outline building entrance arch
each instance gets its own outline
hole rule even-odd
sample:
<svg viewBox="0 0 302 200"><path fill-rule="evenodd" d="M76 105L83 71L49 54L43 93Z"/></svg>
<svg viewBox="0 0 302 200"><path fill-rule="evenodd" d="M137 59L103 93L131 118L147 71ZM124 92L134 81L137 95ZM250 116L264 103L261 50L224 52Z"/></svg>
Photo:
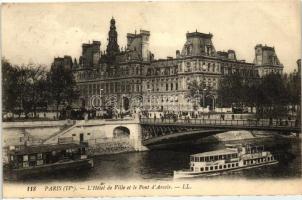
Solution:
<svg viewBox="0 0 302 200"><path fill-rule="evenodd" d="M216 100L214 95L210 95L212 94L208 95L205 97L205 104L207 108L209 105L209 110L214 110L215 108L215 102L216 104L215 100Z"/></svg>
<svg viewBox="0 0 302 200"><path fill-rule="evenodd" d="M84 98L80 98L81 106L83 108L85 108L86 104L86 102Z"/></svg>
<svg viewBox="0 0 302 200"><path fill-rule="evenodd" d="M122 98L122 102L123 108L125 111L129 110L130 106L130 101L128 97L124 96Z"/></svg>

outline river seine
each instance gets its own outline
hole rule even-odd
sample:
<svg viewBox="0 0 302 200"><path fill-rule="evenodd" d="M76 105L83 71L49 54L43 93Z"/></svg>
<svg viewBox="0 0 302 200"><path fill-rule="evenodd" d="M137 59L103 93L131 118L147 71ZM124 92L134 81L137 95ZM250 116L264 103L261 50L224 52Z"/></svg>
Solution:
<svg viewBox="0 0 302 200"><path fill-rule="evenodd" d="M142 152L136 152L99 156L94 158L94 168L80 171L70 171L63 174L61 173L45 175L37 177L32 177L21 181L24 182L50 182L73 181L77 181L81 182L86 181L94 181L119 180L124 181L132 179L139 180L152 180L171 181L173 178L173 170L177 170L184 169L189 167L189 155L196 153L224 148L224 143L202 143L176 149L166 150L154 150ZM238 141L235 143L252 143L265 146L266 150L282 155L278 164L259 168L254 168L216 176L210 177L212 179L229 178L234 179L238 178L251 179L284 179L297 178L301 177L301 139L295 138L288 139L280 138L266 141L261 140L259 141Z"/></svg>

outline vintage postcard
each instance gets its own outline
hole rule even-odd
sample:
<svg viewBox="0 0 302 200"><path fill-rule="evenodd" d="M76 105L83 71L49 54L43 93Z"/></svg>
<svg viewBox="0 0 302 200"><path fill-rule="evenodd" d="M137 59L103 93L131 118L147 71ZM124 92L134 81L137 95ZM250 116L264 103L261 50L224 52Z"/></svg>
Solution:
<svg viewBox="0 0 302 200"><path fill-rule="evenodd" d="M275 1L222 1L205 1L183 2L105 2L83 3L7 3L2 5L1 30L2 146L3 193L5 198L42 197L98 197L165 196L234 195L286 195L302 193L301 134L301 37L300 4L299 0Z"/></svg>

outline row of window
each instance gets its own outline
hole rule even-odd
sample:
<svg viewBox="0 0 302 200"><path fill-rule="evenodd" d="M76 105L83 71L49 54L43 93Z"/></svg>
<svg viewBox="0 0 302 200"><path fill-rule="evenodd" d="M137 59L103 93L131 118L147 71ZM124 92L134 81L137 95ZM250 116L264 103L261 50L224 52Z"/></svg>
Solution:
<svg viewBox="0 0 302 200"><path fill-rule="evenodd" d="M19 163L18 166L21 167L26 168L31 166L42 165L43 163L43 157L42 153L37 153L39 154L27 155L20 156L16 158ZM11 156L11 161L14 161L15 157L16 156Z"/></svg>
<svg viewBox="0 0 302 200"><path fill-rule="evenodd" d="M198 67L197 65L197 62L187 62L183 70L183 65L180 65L180 71L189 72L205 71L210 72L220 72L220 68L218 63L212 63L200 62Z"/></svg>
<svg viewBox="0 0 302 200"><path fill-rule="evenodd" d="M200 46L201 50L204 51L205 55L212 56L210 55L214 55L214 53L213 49L211 45L205 45L203 50L203 46ZM193 46L192 44L188 44L185 46L186 50L186 55L190 55L192 54Z"/></svg>
<svg viewBox="0 0 302 200"><path fill-rule="evenodd" d="M209 77L205 77L202 75L198 75L200 76L194 76L194 78L191 78L187 77L186 80L186 86L185 86L188 90L189 88L189 83L193 81L197 81L198 84L202 83L201 82L206 86L213 87L213 89L217 89L218 87L219 79L216 77L213 78ZM183 81L185 81L185 78L183 78Z"/></svg>
<svg viewBox="0 0 302 200"><path fill-rule="evenodd" d="M108 70L103 72L99 70L95 71L80 72L77 74L77 78L80 80L93 79L97 78L101 78L104 74L105 77L116 77L132 75L142 75L142 68L137 68L133 69L125 68L127 69L122 68L122 69L115 70L115 69Z"/></svg>
<svg viewBox="0 0 302 200"><path fill-rule="evenodd" d="M178 67L176 66L172 66L174 67L158 68L148 68L147 71L146 75L148 76L159 75L165 76L170 75L177 74L178 72Z"/></svg>
<svg viewBox="0 0 302 200"><path fill-rule="evenodd" d="M187 61L184 66L183 64L179 66L179 71L190 72L195 72L202 71L219 73L222 72L222 74L229 74L236 73L241 74L247 76L257 76L258 72L257 70L254 70L249 67L249 65L247 69L247 66L235 64L222 64L220 69L220 65L219 63L209 62Z"/></svg>
<svg viewBox="0 0 302 200"><path fill-rule="evenodd" d="M109 93L128 92L141 92L141 85L139 82L135 83L123 82L124 83L118 82L113 83L98 84L80 85L79 88L81 96L99 95L100 93L100 89L104 89L102 91L103 95L105 93Z"/></svg>
<svg viewBox="0 0 302 200"><path fill-rule="evenodd" d="M244 165L255 164L266 162L272 161L275 159L273 158L275 157L271 156L266 158L261 158L246 160L244 161Z"/></svg>
<svg viewBox="0 0 302 200"><path fill-rule="evenodd" d="M255 76L259 73L258 72L257 70L232 68L225 68L221 67L221 69L213 63L209 63L205 65L199 67L195 66L196 67L192 68L190 62L187 62L187 65L185 70L184 68L184 72L195 72L202 71L220 73L220 71L224 74L231 74L235 73L240 74L246 76ZM164 70L160 70L149 68L147 71L147 76L156 75L171 75L179 73L177 68L172 68L172 70L168 69ZM94 73L90 72L92 73L79 73L77 76L79 80L82 80L99 78L103 75L98 73ZM105 77L113 77L118 76L116 77L122 76L129 75L129 71L120 71L116 72L115 70L112 70L104 72ZM265 73L274 72L278 72L278 70L266 70ZM139 73L130 73L133 75L142 75L141 71L137 72ZM182 71L182 66L180 66L180 71Z"/></svg>
<svg viewBox="0 0 302 200"><path fill-rule="evenodd" d="M160 84L158 83L150 85L148 82L146 86L146 90L152 89L150 90L152 91L171 91L178 90L178 82L174 82L176 83L164 83L166 84L160 83Z"/></svg>
<svg viewBox="0 0 302 200"><path fill-rule="evenodd" d="M248 69L231 68L230 68L221 68L221 71L223 75L234 74L236 74L244 76L257 77L258 75L258 70Z"/></svg>
<svg viewBox="0 0 302 200"><path fill-rule="evenodd" d="M158 96L160 97L152 96L147 96L147 98L146 98L148 103L150 103L150 99L151 101L151 103L158 104L161 102L163 103L165 102L167 103L172 102L170 103L176 102L176 103L178 102L178 98L174 96L175 97L171 96L170 97L164 96Z"/></svg>
<svg viewBox="0 0 302 200"><path fill-rule="evenodd" d="M282 70L274 69L265 69L267 70L262 70L264 71L264 75L272 73L282 73Z"/></svg>
<svg viewBox="0 0 302 200"><path fill-rule="evenodd" d="M195 169L194 171L198 171L203 172L216 170L220 169L219 170L232 168L237 167L239 166L238 162L236 163L232 163L221 165L212 166L208 167L195 168ZM191 168L192 172L194 168L192 167Z"/></svg>
<svg viewBox="0 0 302 200"><path fill-rule="evenodd" d="M172 91L177 90L179 89L178 84L179 86L178 79L175 79L175 81L169 83L170 80L168 79L161 79L159 80L154 80L150 81L153 83L147 82L145 90L147 91L147 90L151 89L151 91ZM208 78L201 76L200 77L196 77L201 81L203 81L206 86L217 88L218 84L218 78ZM186 80L187 85L187 89L189 89L189 82L191 82L191 78L188 77ZM185 78L183 78L183 81L185 81ZM155 83L153 82L158 81ZM163 82L166 81L165 83Z"/></svg>
<svg viewBox="0 0 302 200"><path fill-rule="evenodd" d="M195 162L205 162L212 161L223 160L227 159L236 158L238 157L238 154L236 153L232 154L219 155L215 156L207 156L201 157L191 156L190 161Z"/></svg>
<svg viewBox="0 0 302 200"><path fill-rule="evenodd" d="M35 161L37 159L42 159L42 153L39 153L35 155L23 155L22 160L22 161L26 162L24 161ZM11 156L11 161L14 161L14 156Z"/></svg>
<svg viewBox="0 0 302 200"><path fill-rule="evenodd" d="M25 168L34 166L38 165L36 166L43 165L43 160L37 160L37 161L23 162L22 167ZM19 167L21 167L20 165Z"/></svg>

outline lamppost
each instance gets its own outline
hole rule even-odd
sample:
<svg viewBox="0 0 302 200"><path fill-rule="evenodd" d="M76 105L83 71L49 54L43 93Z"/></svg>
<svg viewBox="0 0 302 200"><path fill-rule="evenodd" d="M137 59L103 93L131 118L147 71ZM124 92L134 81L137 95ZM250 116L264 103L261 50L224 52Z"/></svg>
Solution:
<svg viewBox="0 0 302 200"><path fill-rule="evenodd" d="M124 105L124 95L122 95L121 98L120 111L120 115L122 118L122 110L124 106L123 103Z"/></svg>
<svg viewBox="0 0 302 200"><path fill-rule="evenodd" d="M103 89L101 87L100 89L100 99L102 94Z"/></svg>
<svg viewBox="0 0 302 200"><path fill-rule="evenodd" d="M203 90L203 109L205 106L205 94L207 90L205 87Z"/></svg>
<svg viewBox="0 0 302 200"><path fill-rule="evenodd" d="M100 109L101 111L102 101L102 93L103 89L101 87L100 90Z"/></svg>
<svg viewBox="0 0 302 200"><path fill-rule="evenodd" d="M99 96L100 100L99 109L101 112L103 104L102 99L102 93L103 89L101 87L100 89L100 95ZM99 112L99 116L102 117L102 114L100 113Z"/></svg>
<svg viewBox="0 0 302 200"><path fill-rule="evenodd" d="M149 94L149 98L150 106L150 112L151 110L151 89L149 88L148 90Z"/></svg>
<svg viewBox="0 0 302 200"><path fill-rule="evenodd" d="M200 94L200 91L198 90L195 92L198 93L194 96L196 96L195 101L197 109L199 107L198 103L198 99Z"/></svg>

